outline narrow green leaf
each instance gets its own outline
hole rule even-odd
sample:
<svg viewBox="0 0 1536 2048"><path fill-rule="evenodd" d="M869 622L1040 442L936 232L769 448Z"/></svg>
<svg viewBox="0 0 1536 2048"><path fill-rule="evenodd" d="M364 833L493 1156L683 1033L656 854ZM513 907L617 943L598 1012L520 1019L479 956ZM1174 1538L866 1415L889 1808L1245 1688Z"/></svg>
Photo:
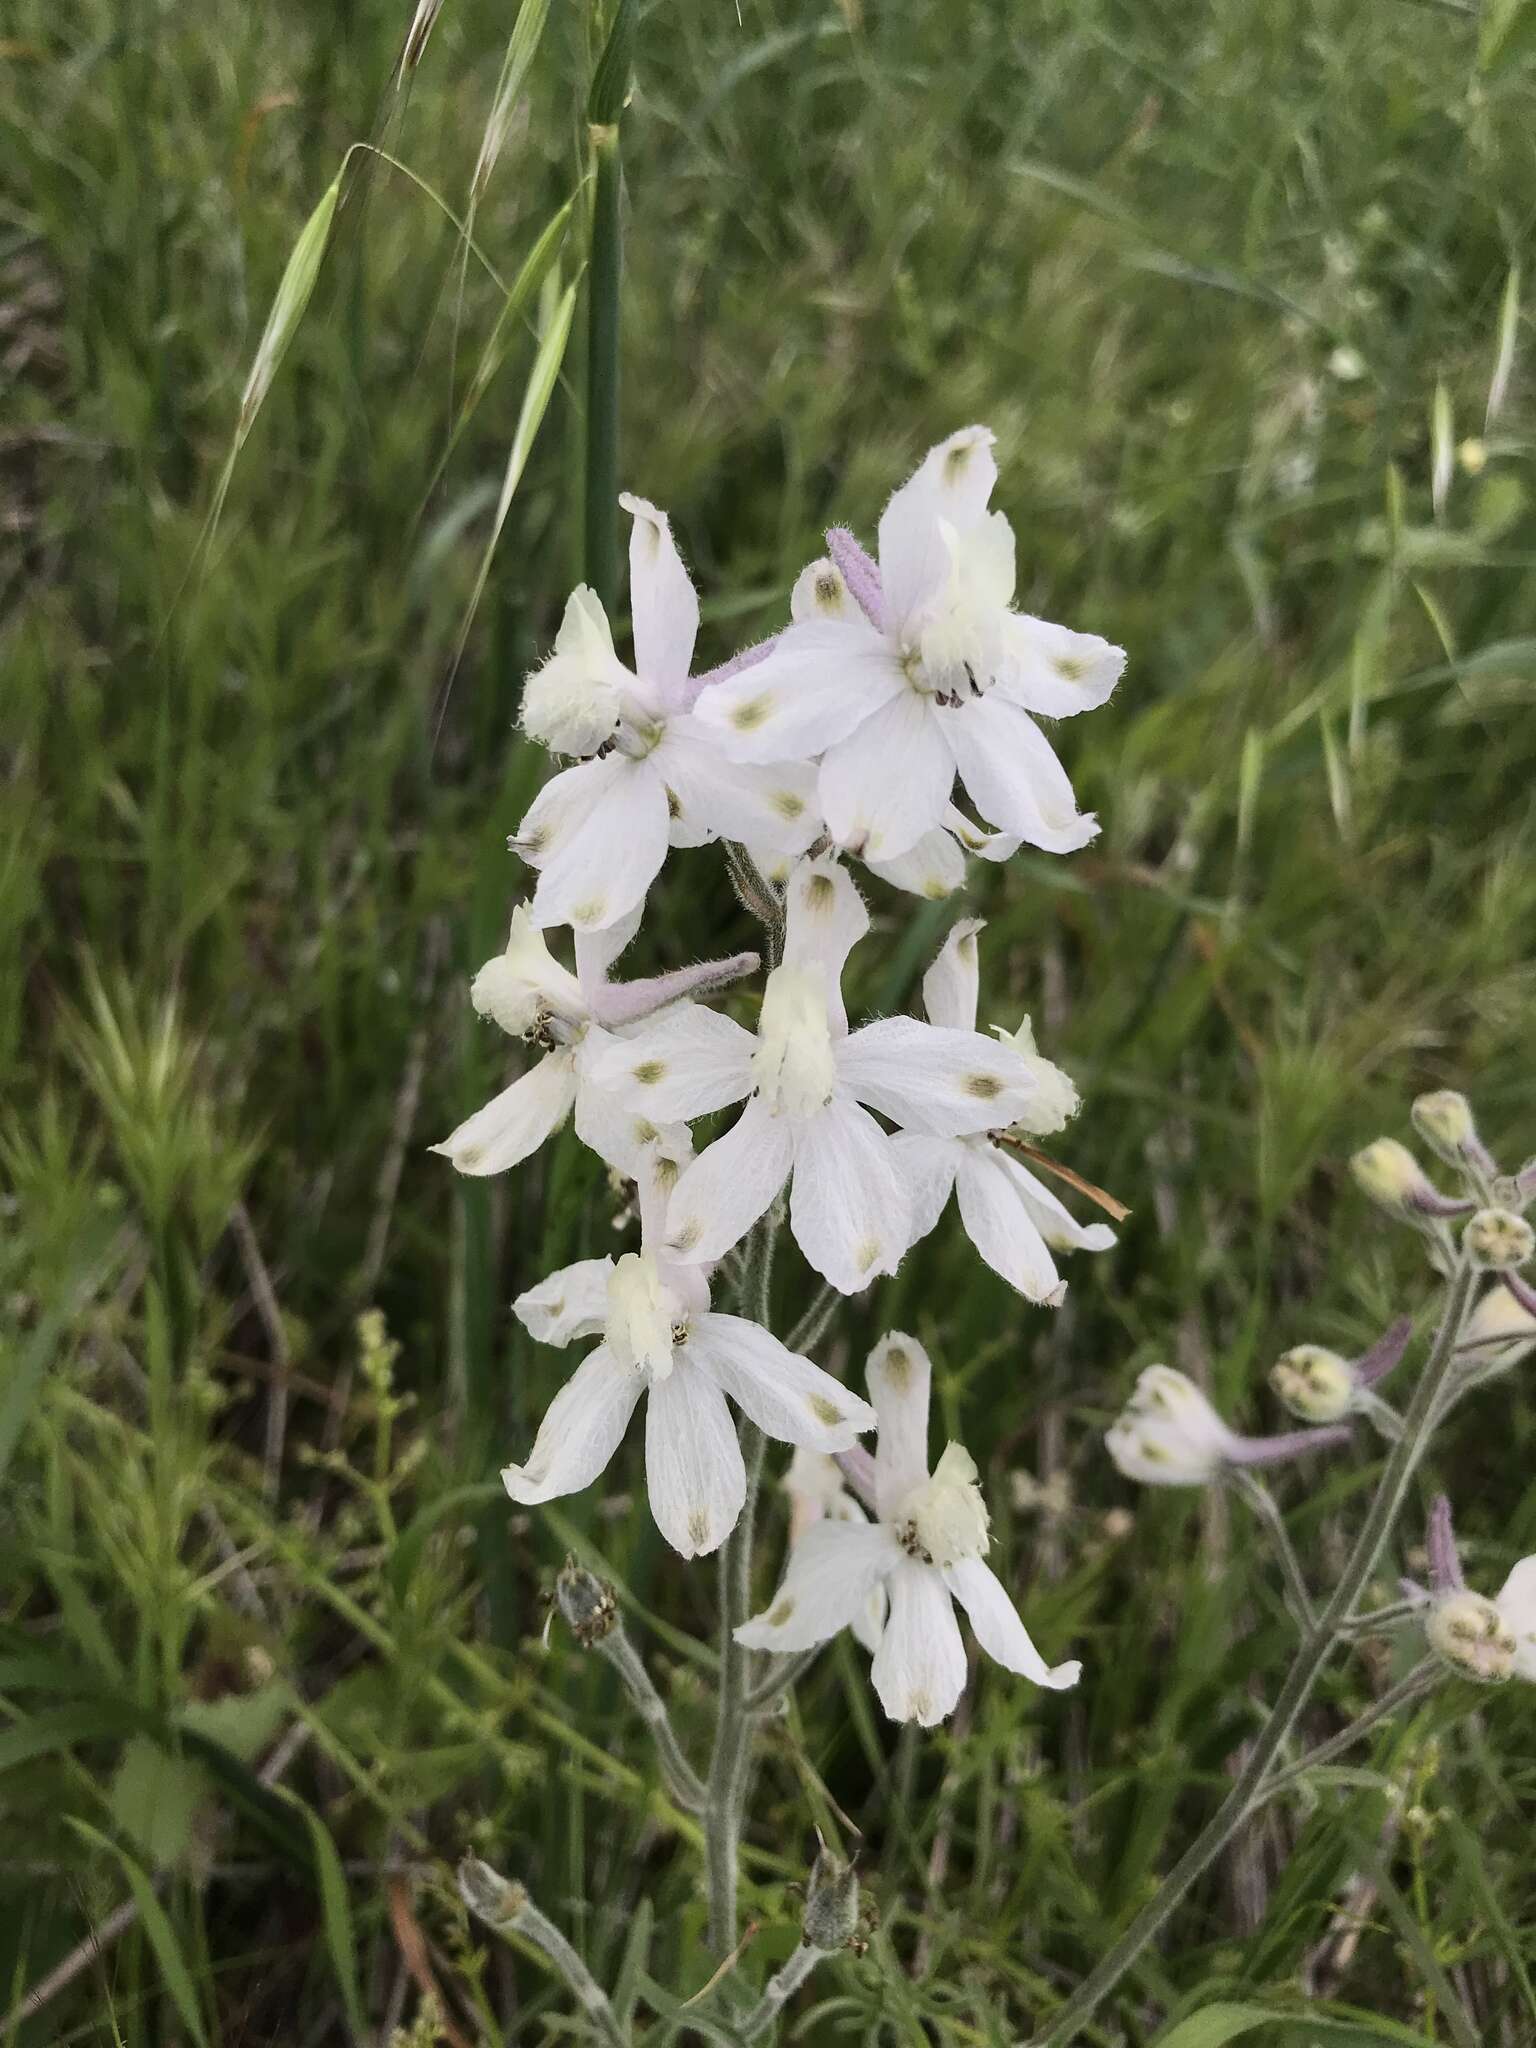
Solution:
<svg viewBox="0 0 1536 2048"><path fill-rule="evenodd" d="M542 37L549 10L549 0L523 0L505 50L497 91L483 135L472 182L471 213L485 189L501 155L521 91Z"/></svg>
<svg viewBox="0 0 1536 2048"><path fill-rule="evenodd" d="M1513 368L1520 313L1520 270L1517 264L1509 270L1501 302L1494 363L1485 410L1485 433L1493 426L1505 400Z"/></svg>
<svg viewBox="0 0 1536 2048"><path fill-rule="evenodd" d="M0 1475L3 1479L43 1381L70 1327L77 1321L87 1303L103 1286L116 1260L99 1240L78 1262L58 1298L13 1355L9 1340L0 1349Z"/></svg>
<svg viewBox="0 0 1536 2048"><path fill-rule="evenodd" d="M619 0L605 45L595 69L588 102L588 120L595 126L611 126L618 121L628 98L633 57L634 35L638 11L637 0Z"/></svg>
<svg viewBox="0 0 1536 2048"><path fill-rule="evenodd" d="M162 1869L181 1860L190 1845L197 1808L208 1791L208 1781L196 1764L172 1754L146 1735L136 1735L125 1746L109 1788L108 1808L116 1828L131 1838L153 1867Z"/></svg>
<svg viewBox="0 0 1536 2048"><path fill-rule="evenodd" d="M298 1801L310 1833L321 1900L326 1939L333 1968L354 2040L364 2040L367 2034L358 1986L357 1944L345 1874L332 1835L319 1815L311 1808Z"/></svg>
<svg viewBox="0 0 1536 2048"><path fill-rule="evenodd" d="M121 1864L160 1970L165 1989L175 2005L186 2028L200 2048L208 2048L208 2038L204 2028L193 1979L179 1941L155 1891L153 1882L138 1862L103 1833L73 1815L68 1823L88 1842L114 1856Z"/></svg>

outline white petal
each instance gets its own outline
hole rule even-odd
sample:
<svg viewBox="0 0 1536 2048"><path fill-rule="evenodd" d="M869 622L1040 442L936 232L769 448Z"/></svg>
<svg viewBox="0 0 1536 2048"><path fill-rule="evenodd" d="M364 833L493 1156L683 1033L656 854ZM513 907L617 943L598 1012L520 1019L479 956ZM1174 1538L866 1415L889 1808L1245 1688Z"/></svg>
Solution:
<svg viewBox="0 0 1536 2048"><path fill-rule="evenodd" d="M861 1431L872 1429L877 1421L872 1407L811 1361L791 1351L760 1326L737 1316L709 1314L694 1321L689 1340L690 1356L760 1428L776 1440L827 1452L850 1449Z"/></svg>
<svg viewBox="0 0 1536 2048"><path fill-rule="evenodd" d="M862 1290L879 1274L895 1271L908 1241L908 1205L889 1137L868 1113L851 1100L836 1096L802 1126L797 1138L790 1207L791 1232L810 1264L838 1290L848 1295Z"/></svg>
<svg viewBox="0 0 1536 2048"><path fill-rule="evenodd" d="M959 846L948 830L941 827L925 833L907 852L890 860L865 858L871 871L894 887L929 900L940 900L964 884L965 860Z"/></svg>
<svg viewBox="0 0 1536 2048"><path fill-rule="evenodd" d="M821 833L815 770L805 761L758 762L733 759L723 749L718 735L693 716L673 718L650 760L672 796L672 833L676 841L680 825L689 829L689 844L719 838L763 846L794 855L805 850Z"/></svg>
<svg viewBox="0 0 1536 2048"><path fill-rule="evenodd" d="M1017 1159L998 1151L995 1155L1003 1165L1020 1198L1048 1247L1055 1251L1080 1250L1099 1252L1113 1247L1117 1241L1114 1231L1102 1223L1081 1224L1052 1191Z"/></svg>
<svg viewBox="0 0 1536 2048"><path fill-rule="evenodd" d="M889 500L879 524L878 552L884 594L893 620L900 624L937 592L949 575L951 558L939 525L944 520L961 536L983 518L998 471L991 450L994 438L986 428L974 427L962 430L934 448L911 477Z"/></svg>
<svg viewBox="0 0 1536 2048"><path fill-rule="evenodd" d="M753 1035L729 1017L693 1002L681 1002L657 1013L624 1038L612 1040L592 1062L592 1079L658 1124L696 1117L743 1099L752 1089L751 1057L757 1043Z"/></svg>
<svg viewBox="0 0 1536 2048"><path fill-rule="evenodd" d="M578 983L589 1002L594 992L606 982L610 968L638 932L643 913L643 902L637 902L627 914L601 930L575 932L573 942Z"/></svg>
<svg viewBox="0 0 1536 2048"><path fill-rule="evenodd" d="M968 1236L986 1263L1029 1301L1058 1306L1065 1290L1044 1240L1003 1161L985 1144L965 1145L958 1167L956 1184L961 1217Z"/></svg>
<svg viewBox="0 0 1536 2048"><path fill-rule="evenodd" d="M618 923L641 902L666 857L669 811L663 786L649 764L616 753L569 770L548 787L518 830L517 849L540 867L540 878L531 906L532 921L539 926L567 923L579 930L599 930ZM580 806L568 804L540 815L540 806L559 783L586 777Z"/></svg>
<svg viewBox="0 0 1536 2048"><path fill-rule="evenodd" d="M892 858L909 851L942 817L954 783L954 764L944 725L929 699L908 688L865 719L851 736L828 749L821 766L818 784L820 810L833 841L863 858Z"/></svg>
<svg viewBox="0 0 1536 2048"><path fill-rule="evenodd" d="M940 1137L1008 1127L1027 1111L1034 1092L1034 1083L1023 1061L1007 1047L975 1031L945 1029L907 1016L876 1020L849 1035L836 1050L840 1083L861 1101L905 1127Z"/></svg>
<svg viewBox="0 0 1536 2048"><path fill-rule="evenodd" d="M736 1640L749 1648L784 1654L824 1642L857 1619L873 1591L900 1557L889 1531L879 1524L824 1520L810 1526L791 1553L781 1585L768 1607L736 1630Z"/></svg>
<svg viewBox="0 0 1536 2048"><path fill-rule="evenodd" d="M860 609L837 566L826 556L809 564L800 573L791 591L790 614L793 621L801 623L825 619L856 620L860 617Z"/></svg>
<svg viewBox="0 0 1536 2048"><path fill-rule="evenodd" d="M637 1180L661 1153L683 1159L689 1155L690 1145L686 1125L679 1123L658 1124L641 1109L617 1093L598 1086L579 1068L574 1113L575 1130L584 1145L624 1177Z"/></svg>
<svg viewBox="0 0 1536 2048"><path fill-rule="evenodd" d="M704 1150L682 1174L668 1209L668 1238L680 1256L697 1263L718 1260L739 1241L770 1205L788 1176L794 1156L793 1141L787 1118L772 1115L756 1097L752 1099L731 1129Z"/></svg>
<svg viewBox="0 0 1536 2048"><path fill-rule="evenodd" d="M952 1595L962 1604L981 1649L996 1662L1046 1688L1059 1691L1076 1685L1082 1665L1074 1660L1052 1667L1047 1665L1035 1647L1005 1587L982 1559L972 1558L944 1568L943 1577Z"/></svg>
<svg viewBox="0 0 1536 2048"><path fill-rule="evenodd" d="M967 1670L965 1652L949 1591L938 1569L903 1555L886 1581L891 1609L872 1665L871 1678L886 1714L895 1721L915 1721L924 1726L934 1726L951 1714L964 1688Z"/></svg>
<svg viewBox="0 0 1536 2048"><path fill-rule="evenodd" d="M580 1261L558 1271L513 1300L513 1312L538 1342L563 1347L578 1338L594 1335L602 1329L606 1320L608 1279L614 1269L611 1256Z"/></svg>
<svg viewBox="0 0 1536 2048"><path fill-rule="evenodd" d="M884 703L908 687L894 653L882 635L861 618L849 621L822 621L791 625L763 661L704 690L694 710L700 724L719 736L721 749L741 761L770 762L811 759L847 736Z"/></svg>
<svg viewBox="0 0 1536 2048"><path fill-rule="evenodd" d="M783 964L793 967L815 966L823 970L828 1011L835 1036L846 1032L847 1021L840 983L851 949L868 933L870 918L863 900L842 862L828 852L813 860L801 860L791 872L785 885L785 932Z"/></svg>
<svg viewBox="0 0 1536 2048"><path fill-rule="evenodd" d="M1095 635L1079 633L1054 623L1025 615L1010 615L1004 625L1007 665L1000 673L995 686L1008 700L1033 713L1055 717L1070 716L1102 704L1112 692L1123 671L1126 658L1123 650Z"/></svg>
<svg viewBox="0 0 1536 2048"><path fill-rule="evenodd" d="M479 1177L498 1173L531 1155L566 1120L576 1095L575 1061L572 1054L564 1050L547 1056L454 1130L447 1139L429 1149L449 1158L461 1173Z"/></svg>
<svg viewBox="0 0 1536 2048"><path fill-rule="evenodd" d="M678 1352L670 1376L651 1385L646 1418L647 1483L652 1516L665 1539L686 1558L714 1551L733 1528L745 1499L746 1478L736 1432L724 1398L716 1385Z"/></svg>
<svg viewBox="0 0 1536 2048"><path fill-rule="evenodd" d="M1097 835L1097 819L1079 812L1069 781L1048 741L1028 715L993 692L984 698L943 710L948 736L964 786L980 812L995 825L1046 851L1065 852L1078 848Z"/></svg>
<svg viewBox="0 0 1536 2048"><path fill-rule="evenodd" d="M906 1496L928 1478L927 1440L932 1368L928 1355L916 1338L894 1331L882 1339L869 1358L865 1376L878 1421L875 1455L876 1509L883 1519L895 1516Z"/></svg>
<svg viewBox="0 0 1536 2048"><path fill-rule="evenodd" d="M973 821L954 803L946 810L945 829L954 835L964 853L995 863L1011 859L1023 842L1018 834L987 830Z"/></svg>
<svg viewBox="0 0 1536 2048"><path fill-rule="evenodd" d="M959 920L952 926L938 955L927 971L922 984L925 1014L931 1024L956 1030L975 1031L979 990L979 936L985 921L971 918Z"/></svg>
<svg viewBox="0 0 1536 2048"><path fill-rule="evenodd" d="M524 1504L536 1504L586 1488L607 1466L622 1437L645 1384L644 1374L619 1365L605 1346L599 1345L582 1363L553 1400L539 1428L533 1449L525 1465L508 1465L500 1475L510 1498Z"/></svg>
<svg viewBox="0 0 1536 2048"><path fill-rule="evenodd" d="M667 516L645 500L625 492L618 503L633 516L629 553L631 612L637 671L649 681L662 685L663 702L674 699L675 693L666 686L685 683L691 665L699 618L698 598L675 544Z"/></svg>
<svg viewBox="0 0 1536 2048"><path fill-rule="evenodd" d="M1536 1556L1523 1558L1513 1567L1495 1601L1500 1616L1514 1632L1516 1639L1515 1670L1519 1677L1528 1682L1536 1681Z"/></svg>
<svg viewBox="0 0 1536 2048"><path fill-rule="evenodd" d="M898 1133L892 1141L910 1210L909 1249L928 1235L936 1226L953 1191L958 1163L964 1147L964 1140L931 1137L912 1133Z"/></svg>

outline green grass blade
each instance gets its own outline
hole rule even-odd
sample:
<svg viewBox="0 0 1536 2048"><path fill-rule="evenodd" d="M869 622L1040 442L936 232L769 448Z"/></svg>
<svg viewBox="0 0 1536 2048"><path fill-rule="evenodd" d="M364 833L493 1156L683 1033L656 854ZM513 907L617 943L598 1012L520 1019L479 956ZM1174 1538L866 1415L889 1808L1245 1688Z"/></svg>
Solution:
<svg viewBox="0 0 1536 2048"><path fill-rule="evenodd" d="M148 1875L133 1857L88 1823L72 1816L70 1824L84 1840L116 1857L121 1865L158 1964L164 1985L189 2033L200 2048L208 2048L208 2039L199 2008L194 1982L185 1955Z"/></svg>

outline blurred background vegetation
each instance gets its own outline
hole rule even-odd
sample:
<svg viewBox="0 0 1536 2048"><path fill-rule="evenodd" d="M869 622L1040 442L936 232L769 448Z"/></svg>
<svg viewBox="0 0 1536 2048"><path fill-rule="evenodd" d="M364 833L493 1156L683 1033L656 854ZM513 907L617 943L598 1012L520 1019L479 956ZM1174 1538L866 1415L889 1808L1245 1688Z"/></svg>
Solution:
<svg viewBox="0 0 1536 2048"><path fill-rule="evenodd" d="M535 351L586 246L584 91L604 24L556 0L514 103L493 120L512 8L448 0L403 84L404 1L12 0L0 53L0 579L0 1178L0 1301L0 2009L6 2042L361 2043L408 2024L451 2041L569 2037L567 1998L536 1964L467 1930L449 1875L466 1844L524 1879L596 1968L653 2014L706 1980L694 1830L666 1805L610 1675L544 1622L547 1579L567 1547L602 1550L688 1740L701 1741L711 1573L682 1570L621 1485L525 1517L496 1484L564 1371L512 1324L505 1304L555 1263L615 1244L621 1201L570 1136L504 1182L465 1184L424 1150L497 1083L506 1050L464 999L524 880L503 844L546 764L511 733L519 686L581 569L582 315L476 608L473 597ZM1103 837L1083 855L978 872L966 902L989 917L984 1022L1030 1012L1088 1101L1063 1151L1135 1210L1112 1256L1077 1261L1059 1314L1023 1307L948 1228L844 1317L823 1356L849 1373L893 1323L921 1333L939 1363L942 1417L982 1454L1004 1554L1046 1651L1084 1657L1082 1689L1060 1700L983 1669L951 1731L895 1740L847 1644L827 1656L770 1744L750 1847L751 1978L789 1949L812 1826L858 1831L882 1924L867 1955L822 1970L797 2014L803 2039L1003 2044L1049 2010L1206 1814L1287 1652L1271 1562L1218 1498L1131 1496L1098 1440L1138 1367L1161 1356L1201 1376L1244 1427L1277 1427L1261 1371L1303 1337L1354 1350L1428 1291L1421 1260L1341 1184L1341 1162L1428 1085L1464 1085L1507 1163L1536 1149L1531 1083L1536 544L1528 351L1536 10L1522 0L656 1L639 16L626 146L622 481L668 507L705 595L709 658L770 627L829 521L871 532L883 499L930 442L977 418L995 427L1026 607L1108 635L1131 654L1119 696L1058 738ZM1098 2039L1134 2043L1218 1994L1284 2015L1308 1992L1368 2043L1533 2040L1530 1696L1448 1694L1378 1738L1371 1776L1259 1822L1120 1993ZM1477 1582L1536 1546L1531 1416L1508 1380L1460 1413L1425 1482L1453 1492ZM218 524L197 550L288 254L354 141L393 156L351 158L312 303L250 426ZM669 866L646 941L668 966L747 936L707 850ZM900 1009L957 907L880 896L854 993ZM1285 1482L1297 1532L1323 1576L1374 1467L1369 1443ZM521 264L574 192L567 243L490 351L495 375L463 406ZM1337 1663L1310 1732L1324 1735L1392 1675L1380 1645ZM499 144L466 256L457 230L490 121ZM1280 2016L1248 2039L1322 2040Z"/></svg>

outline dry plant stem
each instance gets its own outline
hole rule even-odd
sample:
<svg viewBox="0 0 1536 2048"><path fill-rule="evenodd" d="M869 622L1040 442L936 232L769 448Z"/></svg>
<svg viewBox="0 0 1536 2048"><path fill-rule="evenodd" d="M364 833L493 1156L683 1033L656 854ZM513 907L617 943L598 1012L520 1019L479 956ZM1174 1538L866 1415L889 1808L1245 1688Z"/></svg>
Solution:
<svg viewBox="0 0 1536 2048"><path fill-rule="evenodd" d="M669 1792L682 1807L693 1813L702 1813L706 1803L706 1788L688 1761L669 1719L667 1707L621 1623L617 1624L593 1646L613 1665L652 1736Z"/></svg>
<svg viewBox="0 0 1536 2048"><path fill-rule="evenodd" d="M1283 1514L1267 1488L1251 1473L1238 1468L1229 1473L1230 1481L1265 1525L1273 1542L1286 1585L1287 1604L1305 1632L1315 1625L1315 1617L1310 1592L1299 1560L1286 1529Z"/></svg>
<svg viewBox="0 0 1536 2048"><path fill-rule="evenodd" d="M1309 1630L1271 1711L1226 1799L1164 1880L1155 1896L1109 1949L1053 2019L1033 2036L1026 2048L1055 2048L1074 2039L1166 1924L1196 1881L1203 1875L1263 1797L1273 1765L1292 1732L1356 1602L1375 1571L1437 1417L1441 1390L1454 1360L1471 1293L1473 1279L1465 1263L1458 1263L1449 1281L1444 1312L1429 1355L1404 1416L1404 1435L1391 1448L1358 1538L1314 1627Z"/></svg>
<svg viewBox="0 0 1536 2048"><path fill-rule="evenodd" d="M758 2002L741 2022L740 2032L742 2040L750 2042L769 2032L784 2006L824 1956L825 1951L803 1942L768 1982Z"/></svg>
<svg viewBox="0 0 1536 2048"><path fill-rule="evenodd" d="M1349 1749L1367 1733L1402 1707L1427 1695L1440 1681L1443 1672L1434 1659L1427 1657L1343 1729L1276 1773L1263 1789L1262 1797L1266 1800L1300 1780L1311 1770L1329 1763Z"/></svg>

